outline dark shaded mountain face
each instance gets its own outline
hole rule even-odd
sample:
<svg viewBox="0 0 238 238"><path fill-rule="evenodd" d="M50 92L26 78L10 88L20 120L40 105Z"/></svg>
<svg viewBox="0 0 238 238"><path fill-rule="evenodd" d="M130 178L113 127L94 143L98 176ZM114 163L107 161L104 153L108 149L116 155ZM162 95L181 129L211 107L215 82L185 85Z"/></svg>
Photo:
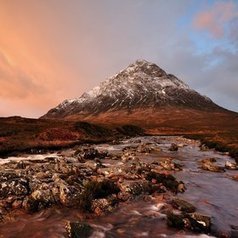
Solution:
<svg viewBox="0 0 238 238"><path fill-rule="evenodd" d="M102 113L123 110L130 111L134 109L139 109L169 107L177 107L207 110L219 109L219 107L208 98L191 89L187 85L172 74L168 74L157 65L143 60L138 60L133 64L129 65L126 69L106 80L99 85L88 92L83 94L81 97L64 101L56 107L50 110L43 118L62 118L76 116L81 116L96 115Z"/></svg>

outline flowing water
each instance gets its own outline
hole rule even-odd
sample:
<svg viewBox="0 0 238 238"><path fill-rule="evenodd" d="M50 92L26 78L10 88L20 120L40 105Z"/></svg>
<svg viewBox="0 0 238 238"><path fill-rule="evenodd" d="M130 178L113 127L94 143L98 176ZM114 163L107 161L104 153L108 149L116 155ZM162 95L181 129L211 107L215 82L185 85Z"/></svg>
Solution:
<svg viewBox="0 0 238 238"><path fill-rule="evenodd" d="M84 219L96 229L92 237L174 237L209 237L206 235L199 235L188 232L178 230L167 227L165 214L160 213L160 209L163 205L163 194L156 196L152 196L148 199L138 198L135 200L123 203L111 213L101 217L87 216L76 209L58 208L51 208L35 214L26 214L20 211L10 222L0 225L0 237L8 238L12 237L49 237L66 237L64 225L66 221L75 221ZM153 153L146 155L141 155L140 159L146 161L150 160L155 161L164 156L168 156L173 158L179 163L183 165L183 171L174 172L174 176L179 180L184 181L187 189L185 193L177 195L197 206L197 211L212 216L212 228L213 234L224 233L231 237L238 237L236 232L231 233L231 226L238 226L238 182L231 179L233 175L237 175L238 171L227 170L223 173L218 173L201 170L199 162L205 158L216 158L218 163L224 166L226 161L234 161L229 156L211 150L207 151L200 151L198 142L186 140L176 153L168 150L172 142L178 143L184 140L178 137L143 137L139 139L145 142L159 142L158 146L163 150L159 153ZM130 140L124 141L118 145L110 145L104 144L96 146L99 149L105 149L113 153L118 153L126 146L131 145L135 145L138 137ZM104 162L109 166L114 163L118 163L118 167L121 162L108 160Z"/></svg>

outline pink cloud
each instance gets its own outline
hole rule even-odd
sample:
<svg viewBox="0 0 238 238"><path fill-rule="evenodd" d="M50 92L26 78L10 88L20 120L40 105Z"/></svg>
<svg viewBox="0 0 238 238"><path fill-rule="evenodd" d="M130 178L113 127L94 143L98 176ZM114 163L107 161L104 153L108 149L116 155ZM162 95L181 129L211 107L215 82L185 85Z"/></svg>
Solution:
<svg viewBox="0 0 238 238"><path fill-rule="evenodd" d="M233 2L229 1L230 2L220 2L216 3L211 7L197 14L194 19L193 24L194 27L200 30L205 30L211 33L213 37L218 38L220 38L224 36L225 32L225 25L237 17L238 17L238 9L237 5Z"/></svg>

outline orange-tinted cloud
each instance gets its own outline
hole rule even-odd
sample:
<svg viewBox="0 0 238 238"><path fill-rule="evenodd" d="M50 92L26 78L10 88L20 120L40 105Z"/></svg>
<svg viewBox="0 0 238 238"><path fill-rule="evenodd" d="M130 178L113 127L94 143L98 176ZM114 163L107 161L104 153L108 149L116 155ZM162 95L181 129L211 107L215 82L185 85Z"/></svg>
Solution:
<svg viewBox="0 0 238 238"><path fill-rule="evenodd" d="M15 66L7 56L0 50L0 83L1 87L0 92L0 97L7 98L18 99L23 98L27 98L31 94L34 92L36 94L40 94L44 92L45 90L43 85L39 85L35 79L34 80L34 76L29 74L29 73L22 71L19 67Z"/></svg>
<svg viewBox="0 0 238 238"><path fill-rule="evenodd" d="M22 1L22 5L17 1L6 1L0 4L0 103L0 116L13 115L17 115L38 117L57 104L64 99L70 97L72 91L70 84L67 83L66 79L75 79L66 67L62 67L64 63L56 51L57 47L60 49L57 42L57 36L53 34L47 33L53 31L55 26L50 20L48 16L50 11L44 8L44 4L33 4L32 1ZM47 19L49 22L47 25ZM50 36L52 40L49 40Z"/></svg>
<svg viewBox="0 0 238 238"><path fill-rule="evenodd" d="M235 18L238 17L238 10L237 6L234 2L230 1L226 2L218 2L208 9L204 10L196 15L194 19L193 24L196 28L202 30L206 30L211 33L213 37L218 38L220 38L224 36L225 32L225 24L229 22Z"/></svg>

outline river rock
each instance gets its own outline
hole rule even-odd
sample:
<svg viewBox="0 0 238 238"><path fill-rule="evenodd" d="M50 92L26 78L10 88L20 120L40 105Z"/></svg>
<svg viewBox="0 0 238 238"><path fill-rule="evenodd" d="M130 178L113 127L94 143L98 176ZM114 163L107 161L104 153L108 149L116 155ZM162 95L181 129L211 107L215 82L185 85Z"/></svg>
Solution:
<svg viewBox="0 0 238 238"><path fill-rule="evenodd" d="M179 213L169 212L167 215L167 224L169 227L173 227L178 229L182 229L187 228L187 224L186 217L184 214Z"/></svg>
<svg viewBox="0 0 238 238"><path fill-rule="evenodd" d="M218 166L212 163L205 163L203 164L202 165L202 169L213 172L224 172L224 168L220 166Z"/></svg>
<svg viewBox="0 0 238 238"><path fill-rule="evenodd" d="M59 199L61 203L62 204L68 207L72 207L77 205L79 203L80 195L81 197L82 187L80 185L76 186L68 185L67 183L63 182L59 184Z"/></svg>
<svg viewBox="0 0 238 238"><path fill-rule="evenodd" d="M139 153L150 153L152 149L151 146L150 146L147 144L140 144L137 148L136 152L137 151Z"/></svg>
<svg viewBox="0 0 238 238"><path fill-rule="evenodd" d="M93 232L93 229L88 223L84 222L70 222L68 221L65 226L66 232L67 230L68 236L70 238L87 238L91 236Z"/></svg>
<svg viewBox="0 0 238 238"><path fill-rule="evenodd" d="M173 198L171 202L171 203L173 207L178 209L183 212L190 213L195 212L196 209L195 206L194 206L190 203L182 199L178 198Z"/></svg>
<svg viewBox="0 0 238 238"><path fill-rule="evenodd" d="M147 181L146 180L134 181L125 180L119 185L122 193L128 193L137 196L141 194L150 193L152 192L151 184Z"/></svg>
<svg viewBox="0 0 238 238"><path fill-rule="evenodd" d="M91 158L91 160L96 158L101 159L105 158L107 156L107 152L99 152L97 149L91 148L87 149L84 149L83 153L82 154L83 158L87 160L88 159L90 160Z"/></svg>
<svg viewBox="0 0 238 238"><path fill-rule="evenodd" d="M192 213L191 215L190 213L191 226L192 230L198 232L204 232L206 233L210 232L211 226L211 217L208 216L200 213Z"/></svg>
<svg viewBox="0 0 238 238"><path fill-rule="evenodd" d="M48 207L53 204L53 200L50 199L53 197L50 191L40 191L38 190L33 193L31 197L31 195L25 198L22 204L22 206L26 211L31 212L36 212L40 210Z"/></svg>
<svg viewBox="0 0 238 238"><path fill-rule="evenodd" d="M199 213L179 213L169 212L167 215L167 225L178 229L185 229L190 230L195 232L204 233L209 233L211 228L211 219L209 216L203 215Z"/></svg>
<svg viewBox="0 0 238 238"><path fill-rule="evenodd" d="M204 144L201 144L200 147L201 152L202 151L206 151L210 149Z"/></svg>
<svg viewBox="0 0 238 238"><path fill-rule="evenodd" d="M110 180L104 179L101 181L88 181L85 185L81 194L79 198L79 205L82 210L87 211L92 211L92 206L93 200L98 199L107 198L108 200L111 196L113 197L117 195L120 191L120 190L117 184Z"/></svg>
<svg viewBox="0 0 238 238"><path fill-rule="evenodd" d="M225 166L226 169L233 170L238 170L238 166L236 162L226 161Z"/></svg>
<svg viewBox="0 0 238 238"><path fill-rule="evenodd" d="M110 196L106 198L96 199L92 200L91 207L91 209L95 214L100 215L104 214L105 213L110 212L112 211L114 207L117 202L117 197L115 196Z"/></svg>
<svg viewBox="0 0 238 238"><path fill-rule="evenodd" d="M177 189L182 186L179 185L184 183L182 182L178 182L175 177L169 174L158 173L154 172L150 172L146 175L146 179L152 182L152 180L157 182L158 183L163 185L166 189L175 193L179 192L181 192ZM181 190L183 189L181 188L180 188Z"/></svg>
<svg viewBox="0 0 238 238"><path fill-rule="evenodd" d="M171 151L178 151L178 145L174 143L172 143L169 149Z"/></svg>
<svg viewBox="0 0 238 238"><path fill-rule="evenodd" d="M9 196L14 196L14 195L18 196L27 195L29 192L29 182L27 178L25 177L20 177L16 174L12 172L1 172L0 175L0 199L3 199L8 197Z"/></svg>
<svg viewBox="0 0 238 238"><path fill-rule="evenodd" d="M213 172L223 172L225 171L224 167L216 165L216 163L215 165L216 159L212 158L207 158L209 159L204 159L201 161L202 165L201 167L204 171L205 170Z"/></svg>
<svg viewBox="0 0 238 238"><path fill-rule="evenodd" d="M125 151L121 157L121 159L123 162L127 162L131 160L135 160L136 156L135 152L130 151L126 151L126 153Z"/></svg>
<svg viewBox="0 0 238 238"><path fill-rule="evenodd" d="M232 175L232 179L236 181L238 181L238 175L234 175L233 177Z"/></svg>
<svg viewBox="0 0 238 238"><path fill-rule="evenodd" d="M95 171L99 168L102 167L102 163L99 161L89 160L85 162L84 165L86 168L89 168L93 170L94 171Z"/></svg>
<svg viewBox="0 0 238 238"><path fill-rule="evenodd" d="M173 159L168 157L169 158L163 158L161 162L160 160L160 166L165 170L181 170L181 168L182 166L178 164L173 162Z"/></svg>

